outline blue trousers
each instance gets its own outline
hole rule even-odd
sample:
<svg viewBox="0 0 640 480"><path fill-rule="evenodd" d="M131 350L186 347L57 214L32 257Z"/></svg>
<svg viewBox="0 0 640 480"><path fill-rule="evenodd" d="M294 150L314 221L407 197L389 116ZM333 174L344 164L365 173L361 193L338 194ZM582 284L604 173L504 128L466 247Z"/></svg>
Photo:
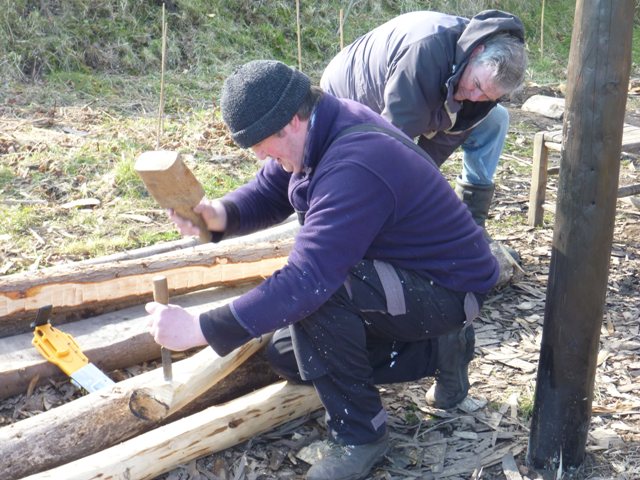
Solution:
<svg viewBox="0 0 640 480"><path fill-rule="evenodd" d="M325 408L329 433L335 440L345 444L361 444L373 442L384 434L386 427L386 416L376 384L412 381L436 374L437 337L462 328L465 322L477 315L483 296L455 292L439 286L414 272L394 268L385 263L365 260L354 267L344 285L316 312L299 322L276 332L267 348L267 356L274 370L289 381L313 383Z"/></svg>
<svg viewBox="0 0 640 480"><path fill-rule="evenodd" d="M497 105L482 122L475 127L467 138L462 144L463 155L462 178L463 182L475 185L492 185L493 181L504 145L509 123L509 115L508 110L500 105Z"/></svg>

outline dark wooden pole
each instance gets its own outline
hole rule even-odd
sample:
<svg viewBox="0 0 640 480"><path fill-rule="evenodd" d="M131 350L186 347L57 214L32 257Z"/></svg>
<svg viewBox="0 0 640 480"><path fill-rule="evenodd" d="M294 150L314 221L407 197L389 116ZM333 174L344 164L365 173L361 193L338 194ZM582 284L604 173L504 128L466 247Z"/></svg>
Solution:
<svg viewBox="0 0 640 480"><path fill-rule="evenodd" d="M607 286L610 252L612 243L623 126L631 60L631 49L634 8L634 0L577 0L567 80L567 105L563 134L563 146L553 242L541 350L529 444L528 461L536 468L575 467L583 462L590 420L599 338Z"/></svg>

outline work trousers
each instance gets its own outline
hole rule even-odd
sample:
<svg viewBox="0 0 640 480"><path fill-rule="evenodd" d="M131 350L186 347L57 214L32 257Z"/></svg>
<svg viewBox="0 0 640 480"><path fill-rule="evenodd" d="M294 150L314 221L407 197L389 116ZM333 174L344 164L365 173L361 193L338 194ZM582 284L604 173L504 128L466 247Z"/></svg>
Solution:
<svg viewBox="0 0 640 480"><path fill-rule="evenodd" d="M395 268L384 262L364 260L352 269L345 284L319 309L308 317L286 328L276 331L267 349L267 356L275 371L290 381L312 383L316 389L325 409L329 433L339 443L356 445L373 442L384 434L386 427L386 416L376 384L412 381L436 374L437 337L458 330L478 315L483 296L451 291L412 271Z"/></svg>

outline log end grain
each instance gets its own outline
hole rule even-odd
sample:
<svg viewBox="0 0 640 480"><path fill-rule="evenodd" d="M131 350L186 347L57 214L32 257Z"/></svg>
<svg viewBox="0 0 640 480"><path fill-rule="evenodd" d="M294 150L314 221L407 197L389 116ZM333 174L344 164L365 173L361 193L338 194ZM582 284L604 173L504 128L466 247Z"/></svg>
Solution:
<svg viewBox="0 0 640 480"><path fill-rule="evenodd" d="M129 403L129 409L136 417L146 421L154 422L158 422L166 418L170 411L170 407L171 403L170 399L164 398L163 392L156 389L151 390L143 388L134 390L130 396Z"/></svg>

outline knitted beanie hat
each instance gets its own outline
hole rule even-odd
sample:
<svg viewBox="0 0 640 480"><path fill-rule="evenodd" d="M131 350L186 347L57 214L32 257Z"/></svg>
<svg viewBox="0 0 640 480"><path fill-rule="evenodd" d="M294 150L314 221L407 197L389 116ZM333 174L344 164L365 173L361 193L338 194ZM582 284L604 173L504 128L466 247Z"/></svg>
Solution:
<svg viewBox="0 0 640 480"><path fill-rule="evenodd" d="M268 60L257 60L246 63L240 67L225 80L221 96L221 107L223 119L228 128L235 143L244 148L248 148L276 133L288 124L298 110L310 89L310 80L306 75L278 61Z"/></svg>

